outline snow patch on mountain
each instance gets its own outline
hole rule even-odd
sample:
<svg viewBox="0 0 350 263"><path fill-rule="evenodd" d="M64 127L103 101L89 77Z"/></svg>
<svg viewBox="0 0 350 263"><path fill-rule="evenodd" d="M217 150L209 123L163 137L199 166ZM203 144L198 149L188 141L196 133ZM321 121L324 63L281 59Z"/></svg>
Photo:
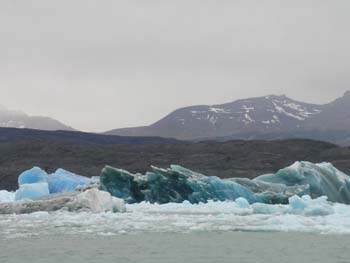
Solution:
<svg viewBox="0 0 350 263"><path fill-rule="evenodd" d="M221 108L218 108L210 107L209 110L211 112L225 114L230 114L231 112L232 111Z"/></svg>
<svg viewBox="0 0 350 263"><path fill-rule="evenodd" d="M315 106L297 102L284 96L265 96L265 97L246 100L242 100L227 104L209 106L205 109L198 110L193 108L193 107L189 109L189 114L186 114L177 120L183 125L189 123L193 120L198 121L207 121L209 126L215 126L219 123L222 123L228 120L229 121L238 122L242 125L252 125L258 122L266 126L284 124L283 121L291 120L303 122L312 117L322 112L323 111Z"/></svg>

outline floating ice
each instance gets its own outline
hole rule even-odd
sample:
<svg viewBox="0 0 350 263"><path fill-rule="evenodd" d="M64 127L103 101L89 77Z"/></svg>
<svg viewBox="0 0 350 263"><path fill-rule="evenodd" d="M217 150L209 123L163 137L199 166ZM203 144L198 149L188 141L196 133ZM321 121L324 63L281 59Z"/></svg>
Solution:
<svg viewBox="0 0 350 263"><path fill-rule="evenodd" d="M33 168L24 172L19 176L18 180L18 184L20 185L25 184L29 184L38 183L47 182L47 174L45 171L38 167L33 167Z"/></svg>
<svg viewBox="0 0 350 263"><path fill-rule="evenodd" d="M78 188L77 187L85 185L90 183L90 179L89 178L74 174L70 172L63 169L58 169L55 173L48 175L47 180L49 186L49 190L51 194L56 193L72 192L76 190Z"/></svg>
<svg viewBox="0 0 350 263"><path fill-rule="evenodd" d="M187 200L192 203L206 202L209 200L223 201L228 200L235 200L240 197L247 199L251 203L256 202L261 200L253 192L233 181L224 181L216 177L209 177L193 172L182 167L173 165L170 169L163 169L152 167L153 172L149 172L144 175L136 174L132 174L124 170L113 168L108 166L104 168L100 179L102 188L116 197L124 199L127 203L132 203L145 201L153 203L158 203L162 204L172 202L178 203Z"/></svg>
<svg viewBox="0 0 350 263"><path fill-rule="evenodd" d="M110 193L114 196L125 200L129 203L141 202L144 201L162 204L172 202L180 203L187 200L191 203L206 202L209 200L220 201L230 200L233 201L240 197L244 198L250 203L285 204L289 204L289 198L295 195L301 196L310 194L312 198L317 198L321 196L327 196L329 201L350 204L350 184L349 177L335 168L330 164L314 164L307 162L298 162L287 168L283 169L272 175L265 175L252 180L244 178L221 179L217 177L209 177L192 171L179 166L172 165L169 169L163 169L152 167L152 172L148 172L144 175L138 174L132 174L124 170L114 168L107 166L103 171L100 179L102 188Z"/></svg>
<svg viewBox="0 0 350 263"><path fill-rule="evenodd" d="M304 194L309 194L313 199L322 196L327 196L330 201L335 202L350 204L350 183L349 176L336 169L332 164L328 163L315 164L308 162L295 162L292 166L282 169L275 174L271 175L263 175L253 180L257 182L275 183L291 187L296 186L302 186L306 187Z"/></svg>
<svg viewBox="0 0 350 263"><path fill-rule="evenodd" d="M38 235L77 234L90 235L103 235L107 233L111 235L157 232L184 233L202 231L265 231L300 232L330 234L350 234L350 206L342 204L328 202L324 197L312 200L309 196L291 198L291 204L283 205L273 205L257 203L249 205L241 198L235 202L231 201L219 202L210 201L206 203L191 204L187 201L181 203L153 204L145 202L126 205L127 213L91 213L91 210L82 204L87 204L91 202L75 202L66 205L68 211L80 211L80 213L69 213L64 210L46 213L35 213L23 215L0 215L0 238L8 238L18 236L18 232L25 236ZM326 208L327 213L320 213L319 208ZM295 204L299 202L303 202L303 207ZM35 201L34 204L38 204L43 201ZM97 198L87 198L92 201ZM82 210L74 210L78 208ZM98 209L94 211L102 211Z"/></svg>
<svg viewBox="0 0 350 263"><path fill-rule="evenodd" d="M15 199L15 193L13 192L9 192L5 190L0 190L0 203L5 202L13 202Z"/></svg>
<svg viewBox="0 0 350 263"><path fill-rule="evenodd" d="M108 192L103 191L93 188L94 189L89 189L83 192L79 192L41 196L39 200L34 200L33 193L36 193L31 188L29 192L23 192L23 196L21 196L21 202L0 203L0 214L24 214L42 212L52 212L60 210L75 212L91 212L95 213L110 212L123 212L126 210L124 201L111 196ZM37 184L28 184L27 185L23 185L20 187L37 187ZM28 198L24 195L28 193L32 195ZM48 183L37 183L40 184L47 184ZM48 189L47 185L46 185L46 189ZM32 200L25 200L30 199Z"/></svg>
<svg viewBox="0 0 350 263"><path fill-rule="evenodd" d="M241 198L237 198L236 201L235 201L239 208L249 208L249 203L245 198L239 197Z"/></svg>
<svg viewBox="0 0 350 263"><path fill-rule="evenodd" d="M252 180L245 178L221 179L217 177L209 177L192 171L179 166L173 165L168 169L160 169L152 166L152 172L149 172L144 175L138 174L132 174L124 170L114 168L107 166L102 172L101 179L101 185L103 189L110 192L113 196L124 199L129 203L141 202L144 201L163 204L170 202L182 202L187 200L191 203L206 202L210 200L218 201L235 200L240 197L244 198L250 203L285 204L289 204L289 198L295 195L301 196L305 195L309 195L313 198L317 198L323 196L327 196L329 201L350 204L350 183L349 176L339 171L329 163L315 164L307 162L296 162L296 163L271 175L264 175Z"/></svg>
<svg viewBox="0 0 350 263"><path fill-rule="evenodd" d="M16 191L15 198L16 201L23 200L35 200L41 198L50 194L48 184L45 182L43 183L42 183L22 184L18 190Z"/></svg>
<svg viewBox="0 0 350 263"><path fill-rule="evenodd" d="M91 181L89 178L74 174L70 172L63 169L58 169L54 174L48 174L39 167L33 167L33 168L24 172L19 176L18 181L20 187L16 196L16 200L29 199L35 200L48 194L43 184L39 183L46 183L48 187L49 194L73 192L79 187L89 184Z"/></svg>
<svg viewBox="0 0 350 263"><path fill-rule="evenodd" d="M111 196L108 192L102 191L97 190L99 189L90 189L76 196L75 202L79 205L76 205L82 207L86 207L90 210L89 211L97 213L104 212L125 212L126 210L124 201L121 199L116 198Z"/></svg>

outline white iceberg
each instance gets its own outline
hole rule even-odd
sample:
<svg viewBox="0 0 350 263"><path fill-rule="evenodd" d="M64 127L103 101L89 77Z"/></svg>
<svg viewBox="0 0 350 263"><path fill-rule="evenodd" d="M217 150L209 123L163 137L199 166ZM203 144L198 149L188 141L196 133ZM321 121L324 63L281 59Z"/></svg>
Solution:
<svg viewBox="0 0 350 263"><path fill-rule="evenodd" d="M126 210L124 201L120 199L113 197L107 192L101 191L95 188L80 192L53 195L49 195L33 201L23 197L22 201L14 202L0 203L0 214L25 214L39 212L52 212L60 210L74 212L91 212L95 213L110 212L125 212ZM36 184L28 184L22 186L32 186Z"/></svg>
<svg viewBox="0 0 350 263"><path fill-rule="evenodd" d="M5 190L0 190L0 203L8 202L12 202L15 201L15 194L14 192L10 192Z"/></svg>

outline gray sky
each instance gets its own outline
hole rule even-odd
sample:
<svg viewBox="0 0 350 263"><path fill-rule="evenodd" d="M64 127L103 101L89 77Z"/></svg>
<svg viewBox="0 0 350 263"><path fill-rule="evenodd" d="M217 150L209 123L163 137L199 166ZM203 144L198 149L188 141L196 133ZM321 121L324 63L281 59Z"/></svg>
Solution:
<svg viewBox="0 0 350 263"><path fill-rule="evenodd" d="M29 113L54 117L78 129L89 131L101 131L120 127L150 124L178 107L199 104L217 104L247 97L271 94L285 94L295 99L318 103L323 103L334 99L350 88L350 0L296 0L290 1L274 0L197 0L124 0L0 0L0 104Z"/></svg>

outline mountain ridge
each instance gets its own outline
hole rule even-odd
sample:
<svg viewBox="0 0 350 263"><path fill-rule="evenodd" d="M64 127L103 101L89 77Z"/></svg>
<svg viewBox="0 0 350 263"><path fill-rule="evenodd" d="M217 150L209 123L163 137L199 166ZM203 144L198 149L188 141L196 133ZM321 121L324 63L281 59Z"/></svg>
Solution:
<svg viewBox="0 0 350 263"><path fill-rule="evenodd" d="M7 128L16 128L25 129L23 128L42 130L52 131L57 130L63 130L74 131L75 129L55 119L49 117L43 116L32 116L25 113L21 111L11 110L8 109L2 105L0 105L0 127Z"/></svg>
<svg viewBox="0 0 350 263"><path fill-rule="evenodd" d="M143 136L153 136L170 137L182 140L197 140L202 138L211 139L228 137L231 139L245 139L244 133L255 134L255 139L259 139L259 135L272 134L279 134L279 137L288 138L283 136L294 132L299 134L308 133L307 138L313 139L318 139L317 136L313 138L312 131L322 132L324 134L327 132L342 131L345 135L350 132L350 115L347 110L350 100L350 91L347 91L344 96L326 104L315 104L298 101L290 98L285 95L271 95L238 100L231 102L222 104L189 106L175 110L158 121L148 126L117 129L106 132L108 134L116 135ZM350 135L348 139L350 144Z"/></svg>

